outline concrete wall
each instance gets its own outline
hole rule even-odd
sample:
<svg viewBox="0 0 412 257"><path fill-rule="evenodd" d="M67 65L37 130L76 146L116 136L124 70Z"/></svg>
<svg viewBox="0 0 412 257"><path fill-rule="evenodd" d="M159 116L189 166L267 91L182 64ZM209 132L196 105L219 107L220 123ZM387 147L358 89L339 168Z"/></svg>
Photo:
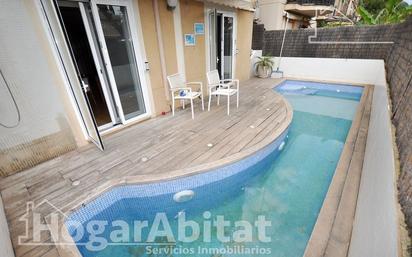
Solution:
<svg viewBox="0 0 412 257"><path fill-rule="evenodd" d="M360 187L359 192L355 219L349 251L348 257L381 256L402 256L398 249L400 239L398 219L396 214L398 207L397 208L396 185L397 175L395 171L395 165L390 115L389 106L389 100L383 60L379 60L380 64L375 75L371 78L371 84L375 85L374 91L372 111L370 119L369 128Z"/></svg>
<svg viewBox="0 0 412 257"><path fill-rule="evenodd" d="M390 86L390 90L392 102L392 118L393 122L396 127L396 137L399 150L400 164L401 173L398 181L399 193L399 199L406 217L406 221L409 227L410 235L412 231L412 201L410 200L412 197L412 16L408 21L397 27L396 44L391 49L386 59L387 80Z"/></svg>

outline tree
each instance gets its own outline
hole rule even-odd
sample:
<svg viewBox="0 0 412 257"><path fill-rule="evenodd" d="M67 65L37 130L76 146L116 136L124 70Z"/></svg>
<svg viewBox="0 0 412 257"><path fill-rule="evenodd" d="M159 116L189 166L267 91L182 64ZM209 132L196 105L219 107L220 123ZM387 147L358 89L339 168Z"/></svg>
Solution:
<svg viewBox="0 0 412 257"><path fill-rule="evenodd" d="M364 6L360 5L357 11L361 18L360 23L369 25L384 24L398 23L402 22L406 19L408 15L412 14L412 7L405 2L401 0L388 0L385 4L384 8L376 12L376 14L374 10L369 10Z"/></svg>
<svg viewBox="0 0 412 257"><path fill-rule="evenodd" d="M359 4L359 5L364 7L370 13L374 15L378 14L381 10L385 8L385 0L361 0Z"/></svg>

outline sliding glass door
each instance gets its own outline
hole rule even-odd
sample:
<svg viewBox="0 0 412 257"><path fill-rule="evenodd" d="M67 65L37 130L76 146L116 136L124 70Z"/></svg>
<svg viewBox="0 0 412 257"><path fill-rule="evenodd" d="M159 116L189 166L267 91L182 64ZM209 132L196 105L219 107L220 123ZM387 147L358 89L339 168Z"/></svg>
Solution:
<svg viewBox="0 0 412 257"><path fill-rule="evenodd" d="M96 0L92 2L92 8L98 35L101 45L107 71L117 107L119 110L120 117L123 123L133 119L146 112L141 81L141 71L142 67L138 65L138 59L135 54L138 50L137 43L133 34L133 25L131 16L132 10L130 0Z"/></svg>
<svg viewBox="0 0 412 257"><path fill-rule="evenodd" d="M208 12L208 16L209 40L209 57L210 61L209 66L210 70L218 69L221 79L229 79L233 78L235 57L235 23L236 19L234 14L230 12L220 11L215 9Z"/></svg>
<svg viewBox="0 0 412 257"><path fill-rule="evenodd" d="M39 0L50 30L52 39L58 55L58 59L74 97L75 102L89 139L94 142L100 149L104 149L100 134L100 132L119 124L124 124L149 117L150 113L150 106L147 101L148 95L146 85L144 63L139 43L139 27L134 16L133 0Z"/></svg>
<svg viewBox="0 0 412 257"><path fill-rule="evenodd" d="M234 40L233 36L234 26L234 17L223 14L222 17L222 45L221 43L222 50L221 48L222 60L223 60L221 69L222 71L220 76L224 79L232 79L233 75L233 63L234 51L233 44Z"/></svg>
<svg viewBox="0 0 412 257"><path fill-rule="evenodd" d="M218 68L217 62L218 64L217 49L217 11L218 10L214 9L208 12L209 28L209 50L210 66L210 70L214 70Z"/></svg>

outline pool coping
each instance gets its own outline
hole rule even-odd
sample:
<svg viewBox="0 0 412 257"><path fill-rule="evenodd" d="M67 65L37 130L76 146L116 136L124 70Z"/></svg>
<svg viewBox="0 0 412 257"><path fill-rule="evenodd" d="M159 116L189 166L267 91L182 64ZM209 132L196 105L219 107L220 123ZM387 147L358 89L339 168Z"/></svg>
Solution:
<svg viewBox="0 0 412 257"><path fill-rule="evenodd" d="M334 174L325 197L305 250L303 257L345 256L348 254L352 229L353 229L353 224L346 233L349 235L346 252L338 252L337 249L329 246L331 236L335 223L342 198L344 187L350 187L345 182L349 176L348 172L351 162L354 158L358 142L357 138L361 129L365 129L367 134L369 127L369 116L364 121L364 113L366 109L372 107L372 101L374 86L367 84L362 84L326 81L317 81L320 82L338 84L342 84L358 86L364 88L357 110L347 137ZM359 191L359 183L355 189L355 199L350 199L349 204L352 204L352 211L356 211L357 198ZM360 168L359 174L362 174L362 166L365 149L363 148ZM352 217L347 217L346 222L354 223L355 216L353 212ZM366 122L366 129L361 126ZM365 138L365 146L366 144L366 136ZM358 179L360 180L360 175Z"/></svg>
<svg viewBox="0 0 412 257"><path fill-rule="evenodd" d="M275 130L263 140L257 144L243 151L213 162L206 163L191 167L172 171L167 174L147 174L135 176L127 176L120 178L108 180L97 188L93 188L91 191L67 204L62 208L63 216L59 215L59 222L55 223L51 221L51 214L47 215L45 218L50 229L52 238L55 243L58 252L61 257L82 257L78 249L68 231L66 226L56 227L56 225L64 224L64 220L72 213L82 207L82 205L95 199L104 193L115 187L127 185L133 185L155 183L178 179L184 177L191 176L234 163L252 155L274 142L288 129L292 121L293 115L293 109L289 102L280 94L273 90L270 91L274 94L280 96L286 109L285 121ZM270 89L273 89L282 83L284 80L281 81L273 79L273 84Z"/></svg>
<svg viewBox="0 0 412 257"><path fill-rule="evenodd" d="M173 180L184 177L194 175L231 164L252 155L272 143L288 129L293 117L293 109L288 101L281 95L281 98L285 103L287 114L286 116L287 122L285 122L263 141L248 149L242 152L232 155L220 160L203 164L193 167L183 169L175 170L167 174L146 175L142 175L112 179L94 189L81 200L77 199L72 202L78 202L74 207L67 209L63 208L67 216L81 207L84 202L89 202L106 192L115 187L125 185L131 185L155 183ZM351 158L348 160L344 160L353 150L349 152L351 140L355 138L359 129L366 100L366 92L373 91L373 85L348 82L324 80L307 79L288 77L280 80L274 80L273 89L280 85L286 80L290 80L325 83L340 85L364 87L364 89L357 110L340 156L338 164L324 200L309 240L306 246L303 257L316 257L324 256L330 233L325 233L324 229L326 224L330 223L329 208L340 201L340 195L337 199L333 190L337 187L338 173L341 168L343 161L350 162ZM49 214L46 218L49 224L52 238L55 239L56 247L61 257L82 257L78 249L68 231L66 226L60 227L54 227L52 222L49 222L51 218ZM56 224L64 224L64 218L60 216L61 220ZM318 242L322 242L325 246L324 248L320 247ZM59 236L63 236L65 240L61 241ZM272 93L279 94L274 89ZM74 205L70 203L65 206ZM328 227L332 228L333 223ZM333 199L335 203L331 202Z"/></svg>

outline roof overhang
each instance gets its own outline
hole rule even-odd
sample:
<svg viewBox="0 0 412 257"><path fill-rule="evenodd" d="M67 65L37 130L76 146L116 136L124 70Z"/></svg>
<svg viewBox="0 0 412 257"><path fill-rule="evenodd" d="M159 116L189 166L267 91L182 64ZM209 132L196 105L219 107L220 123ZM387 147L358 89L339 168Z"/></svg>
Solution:
<svg viewBox="0 0 412 257"><path fill-rule="evenodd" d="M197 0L199 1L209 3L216 4L229 7L245 10L254 12L255 10L254 5L254 1L250 0Z"/></svg>
<svg viewBox="0 0 412 257"><path fill-rule="evenodd" d="M335 9L334 6L311 5L288 4L286 4L284 10L291 13L308 17L324 16L328 14L333 13L334 9Z"/></svg>

